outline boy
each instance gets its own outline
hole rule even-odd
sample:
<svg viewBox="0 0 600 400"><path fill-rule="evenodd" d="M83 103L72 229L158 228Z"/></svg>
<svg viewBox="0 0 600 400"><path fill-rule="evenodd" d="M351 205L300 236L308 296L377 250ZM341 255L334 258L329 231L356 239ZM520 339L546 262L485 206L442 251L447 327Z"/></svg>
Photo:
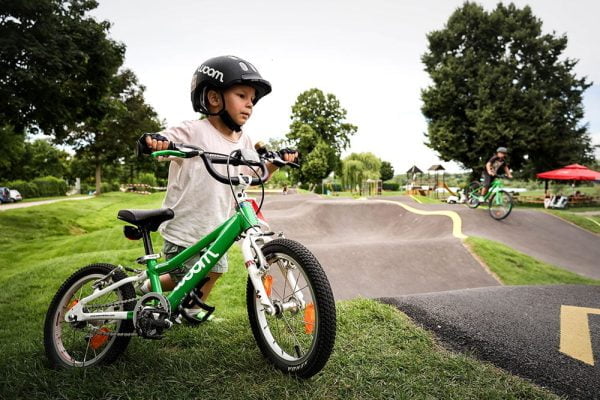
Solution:
<svg viewBox="0 0 600 400"><path fill-rule="evenodd" d="M490 160L486 163L485 168L483 174L484 180L483 185L482 196L481 197L485 196L489 189L493 180L494 180L498 173L498 172L502 167L504 172L508 178L513 178L506 160L507 151L508 152L506 147L500 147L496 150L496 154L490 158ZM482 199L479 200L483 201Z"/></svg>
<svg viewBox="0 0 600 400"><path fill-rule="evenodd" d="M183 122L180 126L170 128L158 134L145 134L140 139L140 144L148 152L168 149L170 141L191 144L208 151L226 154L241 148L254 149L252 142L248 136L243 134L241 128L249 119L258 100L271 92L271 84L263 78L251 63L234 56L222 56L208 59L194 73L191 86L191 99L194 111L207 115L206 119ZM167 193L162 207L175 211L175 218L162 224L159 230L165 241L163 249L166 259L170 259L213 230L229 216L232 204L230 188L216 181L208 174L201 159L197 157L189 159L172 159L169 170ZM176 284L198 260L200 256L191 258L183 267L160 277L163 290L172 290ZM202 303L206 300L216 281L227 269L227 259L223 257L208 275L209 280L202 287ZM187 317L201 322L204 313L196 308L183 310ZM286 150L279 153L284 161L295 161L298 153ZM143 293L151 290L147 280L140 289ZM270 174L278 168L269 162L267 166ZM225 166L220 166L225 173Z"/></svg>

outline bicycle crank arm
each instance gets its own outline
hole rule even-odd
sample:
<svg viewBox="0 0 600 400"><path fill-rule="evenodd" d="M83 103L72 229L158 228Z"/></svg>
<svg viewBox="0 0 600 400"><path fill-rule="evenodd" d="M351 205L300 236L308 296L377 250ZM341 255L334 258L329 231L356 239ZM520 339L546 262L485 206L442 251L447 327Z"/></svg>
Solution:
<svg viewBox="0 0 600 400"><path fill-rule="evenodd" d="M93 313L75 312L73 310L65 315L65 322L77 322L99 320L125 320L130 319L130 312L126 311L106 312Z"/></svg>

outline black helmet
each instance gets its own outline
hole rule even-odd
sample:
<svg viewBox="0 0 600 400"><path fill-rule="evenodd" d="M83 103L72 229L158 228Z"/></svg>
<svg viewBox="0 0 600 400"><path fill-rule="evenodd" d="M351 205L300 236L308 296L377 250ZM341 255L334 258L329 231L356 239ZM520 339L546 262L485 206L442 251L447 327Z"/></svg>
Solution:
<svg viewBox="0 0 600 400"><path fill-rule="evenodd" d="M254 87L256 91L254 102L255 105L259 99L271 92L271 85L267 80L263 79L255 67L249 62L234 56L222 56L209 59L196 69L191 84L191 99L194 111L206 114L210 114L206 102L206 96L209 89L224 90L236 84L245 84Z"/></svg>
<svg viewBox="0 0 600 400"><path fill-rule="evenodd" d="M508 153L508 149L505 147L498 147L496 151L498 153L503 153L507 154Z"/></svg>

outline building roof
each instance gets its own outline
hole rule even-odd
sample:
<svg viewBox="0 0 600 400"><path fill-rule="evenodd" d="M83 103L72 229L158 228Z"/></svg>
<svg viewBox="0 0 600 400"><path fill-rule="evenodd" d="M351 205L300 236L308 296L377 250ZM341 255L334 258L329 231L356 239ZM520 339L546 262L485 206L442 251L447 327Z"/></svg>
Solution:
<svg viewBox="0 0 600 400"><path fill-rule="evenodd" d="M434 165L433 165L427 170L430 171L445 171L445 169L442 165L438 164Z"/></svg>

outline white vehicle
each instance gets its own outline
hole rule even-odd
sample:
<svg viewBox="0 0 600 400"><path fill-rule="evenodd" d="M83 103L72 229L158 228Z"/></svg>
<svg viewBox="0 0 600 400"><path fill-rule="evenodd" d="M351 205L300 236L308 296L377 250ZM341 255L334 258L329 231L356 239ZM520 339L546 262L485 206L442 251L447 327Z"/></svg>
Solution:
<svg viewBox="0 0 600 400"><path fill-rule="evenodd" d="M466 202L466 194L465 196L464 190L458 190L456 196L454 195L449 196L446 200L448 204L462 204Z"/></svg>
<svg viewBox="0 0 600 400"><path fill-rule="evenodd" d="M21 201L22 199L22 197L19 191L12 189L10 189L10 197L13 202Z"/></svg>

